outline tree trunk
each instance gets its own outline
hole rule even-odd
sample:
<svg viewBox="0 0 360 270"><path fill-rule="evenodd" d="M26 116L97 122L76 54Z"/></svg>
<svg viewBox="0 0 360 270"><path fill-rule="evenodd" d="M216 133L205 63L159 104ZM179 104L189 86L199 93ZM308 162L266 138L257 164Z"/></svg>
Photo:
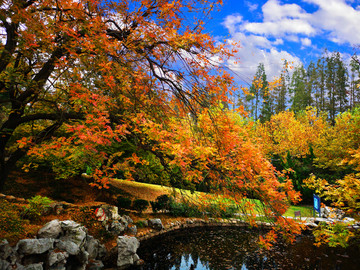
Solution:
<svg viewBox="0 0 360 270"><path fill-rule="evenodd" d="M2 164L0 168L0 192L3 192L5 185L6 182L8 178L10 171L10 166L6 166L5 162L2 162Z"/></svg>

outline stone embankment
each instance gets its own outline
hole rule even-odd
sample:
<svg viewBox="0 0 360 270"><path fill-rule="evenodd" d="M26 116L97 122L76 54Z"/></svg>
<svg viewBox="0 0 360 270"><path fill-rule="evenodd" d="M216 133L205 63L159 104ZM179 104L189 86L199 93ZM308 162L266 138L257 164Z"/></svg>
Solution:
<svg viewBox="0 0 360 270"><path fill-rule="evenodd" d="M38 231L36 238L32 239L22 239L12 248L6 240L0 241L0 270L10 270L14 269L29 270L55 270L78 269L98 270L106 268L126 269L135 265L141 265L143 262L136 253L141 241L177 230L196 227L249 227L248 223L242 221L240 217L228 219L210 219L190 218L178 220L167 220L165 226L160 218L148 219L138 222L141 226L145 226L145 230L139 230L128 215L118 215L118 207L104 204L93 207L98 220L109 233L117 236L117 246L108 251L99 241L89 234L87 228L71 220L60 221L56 219L51 221ZM353 219L344 216L342 212L326 207L321 214L327 218L299 218L299 222L303 222L310 230L317 226L321 222L332 223L336 221L340 221L355 229L360 229L360 224ZM63 202L56 202L51 207L53 213L61 213L64 209L78 206ZM0 194L6 200L23 203L24 199ZM266 229L271 228L271 223L257 222L258 227Z"/></svg>

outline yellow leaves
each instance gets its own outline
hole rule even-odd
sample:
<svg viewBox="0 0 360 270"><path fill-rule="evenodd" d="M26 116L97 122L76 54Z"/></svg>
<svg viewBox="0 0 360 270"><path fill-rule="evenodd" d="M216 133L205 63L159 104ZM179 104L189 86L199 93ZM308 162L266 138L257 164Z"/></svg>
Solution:
<svg viewBox="0 0 360 270"><path fill-rule="evenodd" d="M301 157L308 155L309 153L310 146L317 144L323 131L324 126L326 126L326 121L321 117L317 117L315 111L311 108L309 108L304 115L297 116L291 111L284 111L272 116L271 119L263 124L258 124L256 128L255 133L263 147L264 150L267 155L278 155L284 159L288 153L292 156Z"/></svg>
<svg viewBox="0 0 360 270"><path fill-rule="evenodd" d="M310 189L314 190L316 194L322 194L327 188L329 184L328 183L325 179L317 179L315 175L311 174L309 178L308 178L303 181L306 186Z"/></svg>

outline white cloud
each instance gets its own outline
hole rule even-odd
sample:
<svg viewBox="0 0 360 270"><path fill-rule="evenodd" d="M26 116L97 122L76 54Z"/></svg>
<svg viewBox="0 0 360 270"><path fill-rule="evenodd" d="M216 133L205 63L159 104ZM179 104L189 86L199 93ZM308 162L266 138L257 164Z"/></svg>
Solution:
<svg viewBox="0 0 360 270"><path fill-rule="evenodd" d="M250 12L252 12L258 9L258 4L252 3L248 1L245 2L245 3L248 8Z"/></svg>
<svg viewBox="0 0 360 270"><path fill-rule="evenodd" d="M306 47L311 46L312 43L310 39L308 38L301 38L301 43L303 47Z"/></svg>
<svg viewBox="0 0 360 270"><path fill-rule="evenodd" d="M315 29L307 22L302 20L296 19L283 19L280 21L271 21L259 23L248 23L244 24L242 28L247 31L252 33L259 34L263 34L269 36L281 37L290 34L298 34L311 35L315 34Z"/></svg>
<svg viewBox="0 0 360 270"><path fill-rule="evenodd" d="M305 19L309 16L308 15L299 5L295 4L287 4L281 5L279 1L277 0L270 0L264 4L262 8L263 13L264 17L264 21L278 21L287 18L301 19Z"/></svg>
<svg viewBox="0 0 360 270"><path fill-rule="evenodd" d="M283 45L284 44L284 40L280 38L278 38L273 42L271 43L274 45Z"/></svg>
<svg viewBox="0 0 360 270"><path fill-rule="evenodd" d="M283 45L285 41L299 43L302 49L308 48L317 49L312 41L318 37L340 44L345 43L352 45L360 44L360 5L356 5L357 1L349 0L313 0L291 1L294 3L284 3L284 0L268 0L261 8L263 20L254 22L245 20L241 14L234 14L227 17L223 24L229 31L232 40L241 42L242 47L237 55L239 58L238 64L234 61L229 62L230 67L241 74L245 77L252 78L253 75L259 62L263 62L269 77L277 75L281 68L284 59L300 64L300 59L290 53L278 48L279 45ZM311 12L307 12L302 6L303 3L308 3L315 7L315 11Z"/></svg>
<svg viewBox="0 0 360 270"><path fill-rule="evenodd" d="M283 64L283 58L291 62L300 63L300 59L297 57L283 50L279 50L272 46L273 43L266 39L259 39L259 36L249 35L240 32L233 36L231 40L228 40L229 44L232 42L240 42L241 46L236 56L239 60L232 59L227 63L229 68L239 75L242 80L248 83L251 83L259 63L264 63L267 75L270 80L275 76L278 76Z"/></svg>
<svg viewBox="0 0 360 270"><path fill-rule="evenodd" d="M359 29L360 21L360 11L355 9L344 1L342 0L306 0L306 2L311 3L318 5L319 9L309 18L309 22L316 27L328 33L328 38L333 41L340 44L345 43L349 43L353 45L360 43L360 33Z"/></svg>
<svg viewBox="0 0 360 270"><path fill-rule="evenodd" d="M229 33L233 33L237 31L238 24L242 22L243 18L241 15L237 14L233 14L226 17L224 22L222 24L224 27L228 29Z"/></svg>

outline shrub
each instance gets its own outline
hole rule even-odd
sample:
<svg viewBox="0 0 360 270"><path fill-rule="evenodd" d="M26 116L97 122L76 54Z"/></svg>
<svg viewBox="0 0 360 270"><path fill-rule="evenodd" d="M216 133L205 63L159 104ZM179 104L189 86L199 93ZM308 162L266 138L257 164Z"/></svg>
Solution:
<svg viewBox="0 0 360 270"><path fill-rule="evenodd" d="M171 199L169 203L169 207L168 207L170 214L176 217L180 216L185 217L199 217L203 215L203 213L198 205L189 203L189 202L184 200L181 202L176 202L175 200Z"/></svg>
<svg viewBox="0 0 360 270"><path fill-rule="evenodd" d="M146 210L149 204L150 203L146 200L140 199L136 199L134 202L133 206L135 210L141 213L145 210Z"/></svg>
<svg viewBox="0 0 360 270"><path fill-rule="evenodd" d="M117 199L117 205L115 205L119 208L129 209L131 206L132 202L130 198L122 197L123 196L118 196Z"/></svg>
<svg viewBox="0 0 360 270"><path fill-rule="evenodd" d="M169 208L170 198L168 195L161 195L157 197L155 202L153 201L150 202L153 212L156 212L161 210L165 210Z"/></svg>
<svg viewBox="0 0 360 270"><path fill-rule="evenodd" d="M142 228L146 227L146 225L144 221L139 221L134 224L138 227L136 228Z"/></svg>
<svg viewBox="0 0 360 270"><path fill-rule="evenodd" d="M24 231L23 223L24 223L20 216L20 209L16 205L12 204L5 200L1 201L0 202L0 240L2 237L7 238L11 238L12 236L16 237L23 233Z"/></svg>
<svg viewBox="0 0 360 270"><path fill-rule="evenodd" d="M24 217L30 220L38 220L46 211L49 207L49 205L54 202L49 198L38 195L28 199L29 205L25 207L23 213L23 217Z"/></svg>
<svg viewBox="0 0 360 270"><path fill-rule="evenodd" d="M205 210L207 212L212 216L224 218L229 218L234 216L234 214L238 212L238 208L234 205L224 205L218 202L219 203L214 203L209 205Z"/></svg>

